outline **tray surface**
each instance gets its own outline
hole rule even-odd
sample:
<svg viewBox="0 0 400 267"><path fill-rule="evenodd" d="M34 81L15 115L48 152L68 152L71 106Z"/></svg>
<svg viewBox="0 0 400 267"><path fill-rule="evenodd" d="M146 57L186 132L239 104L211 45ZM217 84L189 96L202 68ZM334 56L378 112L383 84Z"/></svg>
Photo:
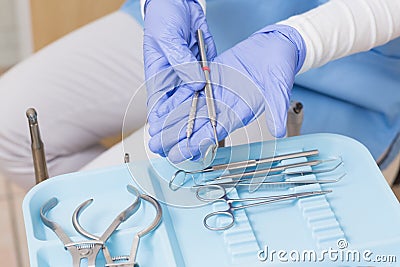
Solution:
<svg viewBox="0 0 400 267"><path fill-rule="evenodd" d="M168 188L168 181L176 169L163 159L125 164L116 167L86 172L73 173L52 178L34 187L25 197L23 206L31 266L72 266L71 257L55 234L40 221L39 208L51 197L57 197L61 203L48 213L51 219L58 222L74 241L83 240L72 227L71 217L74 209L85 200L94 197L94 202L82 215L81 223L91 232L101 234L119 212L128 207L134 197L126 191L126 185L131 184L158 199L163 204L163 222L155 232L141 240L137 260L141 267L152 266L180 266L185 267L224 266L265 266L271 259L262 262L258 258L259 251L264 249L292 251L313 250L317 252L331 248L338 250L338 240L344 240L350 249L362 251L369 250L375 255L394 255L400 261L400 206L368 151L359 143L343 136L328 134L315 134L284 139L274 142L266 142L219 149L215 164L315 149L319 150L318 159L341 158L343 165L333 172L302 177L309 179L333 179L345 174L341 181L333 184L298 186L294 188L262 188L250 194L248 188L230 192L229 196L249 197L317 190L333 190L328 195L255 207L235 212L238 223L228 230L216 232L208 230L203 226L203 219L205 215L218 208L218 204L205 204L197 200L192 189L188 187L173 191ZM134 234L151 221L155 214L152 206L145 202L137 213L121 226L108 242L112 255L129 254ZM324 261L323 266L359 266L360 262L340 262ZM280 164L307 161L306 157L285 161ZM304 266L319 264L315 262L289 263L293 265ZM104 259L100 256L95 266L104 266ZM383 266L399 266L400 263L387 263ZM275 260L274 265L289 264ZM214 178L217 174L207 174L206 178ZM205 177L194 177L199 180Z"/></svg>

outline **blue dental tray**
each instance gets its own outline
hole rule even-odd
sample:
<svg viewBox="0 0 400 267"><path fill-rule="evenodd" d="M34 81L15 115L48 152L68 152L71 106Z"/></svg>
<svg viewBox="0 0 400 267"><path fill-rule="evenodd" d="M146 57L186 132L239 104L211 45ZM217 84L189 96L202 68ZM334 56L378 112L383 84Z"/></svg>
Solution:
<svg viewBox="0 0 400 267"><path fill-rule="evenodd" d="M142 238L139 245L137 261L141 267L163 266L168 267L241 266L279 266L283 265L304 266L400 266L400 205L365 146L349 138L331 134L314 134L240 146L220 148L213 163L218 164L309 150L318 148L320 154L311 159L336 159L343 163L333 171L306 175L301 179L335 179L343 176L338 182L330 184L315 184L290 188L260 188L254 192L248 188L229 191L229 197L252 197L308 191L333 190L326 195L249 208L235 212L236 224L226 231L209 231L203 225L204 215L221 208L218 203L203 203L198 200L190 187L193 182L216 177L222 173L212 173L190 177L181 189L172 192L167 183L177 170L164 159L136 162L99 170L66 174L49 179L31 189L24 199L23 208L31 266L54 267L72 266L72 258L56 235L40 221L40 207L52 197L57 197L60 203L48 213L48 217L59 224L74 241L85 240L73 228L71 218L74 209L85 200L93 197L94 201L81 215L81 222L91 233L100 235L117 215L132 203L133 197L126 189L127 183L136 186L140 191L153 196L161 202L163 210L163 219L156 231ZM143 201L142 206L130 219L122 224L107 243L112 255L129 255L134 234L150 223L155 216L154 207ZM287 164L312 160L305 157L283 161L278 164ZM104 266L105 262L100 251L96 266ZM325 169L317 166L312 170ZM308 171L312 167L303 167ZM327 162L328 167L333 163Z"/></svg>

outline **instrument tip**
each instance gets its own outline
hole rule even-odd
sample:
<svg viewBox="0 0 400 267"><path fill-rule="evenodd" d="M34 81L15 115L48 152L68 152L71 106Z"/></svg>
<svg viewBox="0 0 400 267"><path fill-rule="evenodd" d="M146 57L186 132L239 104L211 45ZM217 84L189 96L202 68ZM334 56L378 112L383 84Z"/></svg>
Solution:
<svg viewBox="0 0 400 267"><path fill-rule="evenodd" d="M37 113L35 109L34 108L30 108L26 111L26 115L30 123L33 123L31 124L37 123Z"/></svg>

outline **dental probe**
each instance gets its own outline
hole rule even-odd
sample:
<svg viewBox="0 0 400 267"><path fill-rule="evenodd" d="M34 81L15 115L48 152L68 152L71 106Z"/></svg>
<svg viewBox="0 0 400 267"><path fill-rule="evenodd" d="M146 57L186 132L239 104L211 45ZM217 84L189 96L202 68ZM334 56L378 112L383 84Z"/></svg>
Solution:
<svg viewBox="0 0 400 267"><path fill-rule="evenodd" d="M208 114L209 119L211 124L213 128L214 135L216 146L217 149L218 145L218 140L216 126L217 128L216 112L213 93L212 88L210 76L210 70L207 61L205 45L203 33L201 29L198 29L197 32L198 41L200 57L200 62L205 75L206 83L205 87L206 103Z"/></svg>

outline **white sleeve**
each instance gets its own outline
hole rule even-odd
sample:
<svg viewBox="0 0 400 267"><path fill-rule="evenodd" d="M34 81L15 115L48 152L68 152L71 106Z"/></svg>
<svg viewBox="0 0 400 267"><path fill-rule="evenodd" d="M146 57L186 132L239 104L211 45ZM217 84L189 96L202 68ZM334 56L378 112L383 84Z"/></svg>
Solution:
<svg viewBox="0 0 400 267"><path fill-rule="evenodd" d="M146 0L140 0L141 12L143 20L144 18L144 14L145 16L144 9ZM197 0L197 1L201 6L205 14L206 12L206 0Z"/></svg>
<svg viewBox="0 0 400 267"><path fill-rule="evenodd" d="M320 66L330 61L355 53L369 50L374 47L384 44L393 39L400 36L400 0L331 0L331 1L314 9L300 15L294 16L286 20L278 23L293 27L300 33L305 42L307 51L305 61L299 73L305 72L311 68Z"/></svg>

